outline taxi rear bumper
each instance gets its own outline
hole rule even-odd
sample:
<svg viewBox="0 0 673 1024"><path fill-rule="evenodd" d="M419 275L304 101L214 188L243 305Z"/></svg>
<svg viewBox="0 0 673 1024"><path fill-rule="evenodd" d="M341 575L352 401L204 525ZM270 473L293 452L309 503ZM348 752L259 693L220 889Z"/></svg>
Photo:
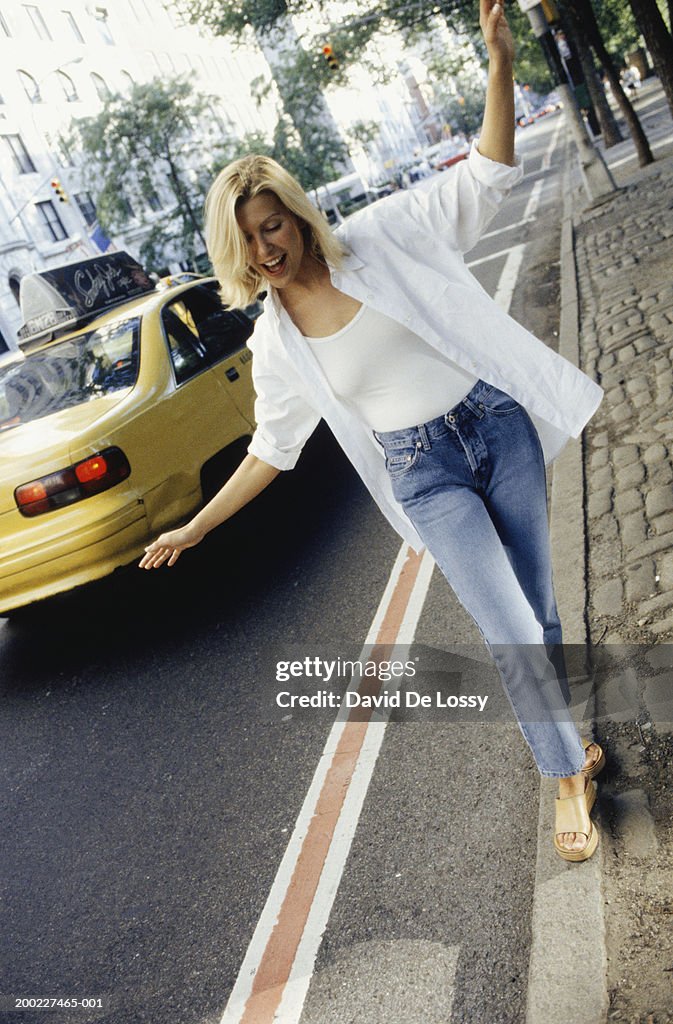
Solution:
<svg viewBox="0 0 673 1024"><path fill-rule="evenodd" d="M148 541L149 530L144 501L135 499L109 512L106 516L86 525L76 521L49 538L48 544L38 537L27 536L24 544L20 549L4 553L0 563L0 615L102 577L139 557Z"/></svg>

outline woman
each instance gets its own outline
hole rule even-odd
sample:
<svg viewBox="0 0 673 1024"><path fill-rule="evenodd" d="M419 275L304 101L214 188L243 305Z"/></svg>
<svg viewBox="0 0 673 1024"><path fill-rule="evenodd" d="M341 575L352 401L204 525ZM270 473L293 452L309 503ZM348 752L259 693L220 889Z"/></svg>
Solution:
<svg viewBox="0 0 673 1024"><path fill-rule="evenodd" d="M257 428L245 460L213 500L186 525L150 543L140 565L146 569L175 564L177 557L262 491L281 471L291 469L321 417L325 418L389 521L417 551L426 545L460 600L473 617L496 662L508 696L541 774L560 779L554 842L560 857L583 861L595 851L598 837L589 815L604 754L595 743L584 748L567 710L569 693L561 651L561 634L552 585L547 517L545 467L571 435L577 436L600 402L602 389L502 312L467 270L462 254L475 244L510 188L523 174L514 157L513 42L500 2L480 0L480 19L490 63L483 129L467 160L434 182L429 190L397 193L358 213L332 234L297 182L271 159L247 156L221 171L205 205L209 250L226 302L243 307L267 287L265 309L252 338Z"/></svg>

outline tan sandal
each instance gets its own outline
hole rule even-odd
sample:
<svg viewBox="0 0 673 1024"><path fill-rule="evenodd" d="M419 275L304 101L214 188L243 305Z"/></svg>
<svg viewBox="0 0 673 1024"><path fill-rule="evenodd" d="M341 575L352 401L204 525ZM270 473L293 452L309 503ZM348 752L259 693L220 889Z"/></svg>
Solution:
<svg viewBox="0 0 673 1024"><path fill-rule="evenodd" d="M589 767L581 769L582 774L588 779L593 779L601 772L604 767L606 762L605 753L599 744L594 740L586 739L582 738L582 744L585 750L593 743L600 753L599 759Z"/></svg>
<svg viewBox="0 0 673 1024"><path fill-rule="evenodd" d="M564 860L576 862L583 861L591 857L598 845L598 831L589 818L589 813L595 801L597 788L596 783L586 778L584 794L563 798L556 798L555 805L556 810L555 823L554 845L557 852ZM557 836L563 833L573 833L582 834L587 837L587 844L581 850L568 850L558 844Z"/></svg>

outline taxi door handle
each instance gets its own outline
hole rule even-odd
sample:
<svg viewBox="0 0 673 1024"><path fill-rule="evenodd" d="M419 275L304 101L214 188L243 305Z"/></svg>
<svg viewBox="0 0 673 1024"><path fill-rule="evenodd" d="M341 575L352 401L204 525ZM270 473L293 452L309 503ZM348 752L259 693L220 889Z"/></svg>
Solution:
<svg viewBox="0 0 673 1024"><path fill-rule="evenodd" d="M239 379L239 374L237 370L233 367L226 369L225 373L227 377L230 381L234 381Z"/></svg>

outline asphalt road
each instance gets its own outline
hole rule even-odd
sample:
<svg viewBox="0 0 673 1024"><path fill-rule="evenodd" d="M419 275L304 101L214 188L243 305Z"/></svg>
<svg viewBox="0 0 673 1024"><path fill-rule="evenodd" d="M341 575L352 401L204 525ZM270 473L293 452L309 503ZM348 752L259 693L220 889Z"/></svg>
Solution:
<svg viewBox="0 0 673 1024"><path fill-rule="evenodd" d="M105 1009L0 1013L0 1020L176 1024L213 1024L220 1019L333 721L329 712L280 714L273 703L275 660L317 654L357 658L400 545L327 431L318 429L297 468L172 569L145 574L135 569L56 600L16 623L0 620L0 919L0 995L102 998ZM423 721L389 724L320 949L301 1023L519 1022L524 1012L538 805L536 771L516 726ZM552 345L558 328L559 146L542 167L559 120L550 116L519 135L527 173L469 260L483 285L494 294L512 247L526 243L510 312ZM435 572L415 639L425 653L480 641L475 628ZM535 214L522 225L535 181L542 182ZM396 1010L385 1006L384 989L395 990Z"/></svg>

